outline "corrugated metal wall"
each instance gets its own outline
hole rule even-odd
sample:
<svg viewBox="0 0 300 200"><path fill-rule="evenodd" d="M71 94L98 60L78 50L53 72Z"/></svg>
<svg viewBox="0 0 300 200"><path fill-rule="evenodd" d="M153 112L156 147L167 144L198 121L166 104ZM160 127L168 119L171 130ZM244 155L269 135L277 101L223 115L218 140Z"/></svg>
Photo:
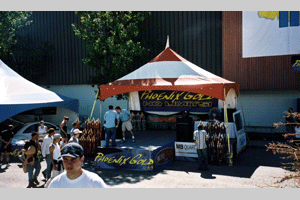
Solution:
<svg viewBox="0 0 300 200"><path fill-rule="evenodd" d="M70 11L34 11L32 15L33 23L20 33L24 35L28 34L35 46L36 45L41 42L49 42L54 46L54 50L49 61L44 63L45 65L40 68L46 71L46 77L38 84L45 85L80 84L87 83L92 72L91 68L83 64L82 60L85 56L86 52L85 49L85 45L83 41L75 36L71 24L79 21L74 12Z"/></svg>
<svg viewBox="0 0 300 200"><path fill-rule="evenodd" d="M153 48L148 60L146 59L145 63L140 63L135 67L139 67L149 61L164 49L166 40L168 34L170 38L170 47L179 54L191 62L209 71L218 75L222 75L222 12L217 12L203 11L199 12L179 11L170 12L160 11L153 11L149 19L144 22L146 28L140 32L142 40L148 40L156 39L161 42L160 48ZM41 70L46 70L46 77L38 84L45 85L58 85L81 84L87 84L92 73L93 73L90 67L85 66L81 60L85 57L86 53L84 42L75 36L71 24L79 22L74 12L70 11L48 11L44 12L40 11L34 11L32 16L33 24L21 33L25 34L28 33L32 39L34 43L38 43L42 41L47 41L54 45L55 49L49 63L45 63L45 65L41 66Z"/></svg>
<svg viewBox="0 0 300 200"><path fill-rule="evenodd" d="M153 11L149 19L145 22L147 29L143 30L142 34L143 40L149 40L156 38L164 44L163 48L165 47L167 35L169 35L170 41L170 48L191 62L211 72L221 76L222 74L222 44L221 46L222 38L222 12L202 11L172 11L168 12L162 11ZM164 49L158 49L153 51L149 59L150 60Z"/></svg>
<svg viewBox="0 0 300 200"><path fill-rule="evenodd" d="M300 81L300 73L291 71L291 55L279 56L258 57L252 58L242 58L242 12L231 11L227 11L222 13L223 26L222 24L223 54L222 52L223 60L223 77L229 80L234 81L240 84L240 90L255 90L298 89L300 88L299 79Z"/></svg>

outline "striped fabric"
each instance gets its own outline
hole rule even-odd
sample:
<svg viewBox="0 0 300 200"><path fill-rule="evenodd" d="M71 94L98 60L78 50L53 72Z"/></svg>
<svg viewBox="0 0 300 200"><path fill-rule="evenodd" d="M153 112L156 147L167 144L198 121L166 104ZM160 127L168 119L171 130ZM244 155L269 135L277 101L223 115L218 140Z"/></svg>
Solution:
<svg viewBox="0 0 300 200"><path fill-rule="evenodd" d="M206 140L209 136L205 130L198 130L194 132L194 137L193 137L196 142L197 142L196 147L197 145L197 149L203 149L207 148L206 144L205 140L206 142Z"/></svg>

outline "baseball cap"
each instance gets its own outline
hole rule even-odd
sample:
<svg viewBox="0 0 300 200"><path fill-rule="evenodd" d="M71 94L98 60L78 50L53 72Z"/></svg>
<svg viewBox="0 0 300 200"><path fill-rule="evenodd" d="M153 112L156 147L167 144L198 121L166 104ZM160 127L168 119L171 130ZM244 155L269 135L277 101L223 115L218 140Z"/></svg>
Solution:
<svg viewBox="0 0 300 200"><path fill-rule="evenodd" d="M76 129L72 132L75 134L78 134L83 132L78 129Z"/></svg>
<svg viewBox="0 0 300 200"><path fill-rule="evenodd" d="M61 150L61 157L65 156L69 156L75 158L83 156L83 147L77 143L72 143L74 142L70 143L69 143L64 146Z"/></svg>

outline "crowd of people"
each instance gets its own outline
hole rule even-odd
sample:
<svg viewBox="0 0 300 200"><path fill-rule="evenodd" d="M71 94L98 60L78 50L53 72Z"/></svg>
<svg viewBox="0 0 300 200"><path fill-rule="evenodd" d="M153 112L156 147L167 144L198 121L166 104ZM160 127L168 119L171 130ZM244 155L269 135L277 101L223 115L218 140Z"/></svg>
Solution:
<svg viewBox="0 0 300 200"><path fill-rule="evenodd" d="M44 121L40 121L40 125L37 130L37 131L31 134L31 140L26 141L22 149L21 148L22 155L20 159L23 161L23 169L24 173L28 173L28 184L27 188L34 188L40 184L38 177L41 171L41 158L38 154L39 149L42 155L42 159L45 159L46 168L41 172L45 179L45 183L42 187L57 188L103 188L107 187L104 181L97 174L88 171L82 168L82 165L84 161L84 152L83 148L79 143L79 135L83 132L79 130L79 124L76 122L72 123L73 127L69 133L67 127L68 117L64 117L63 121L61 122L59 134L55 132L55 129L46 127ZM11 142L14 134L13 131L13 125L9 125L7 130L2 131L0 135L0 141L2 142L1 149L1 165L3 162L4 155L6 155L7 166L9 166L10 153L12 152L12 146ZM39 139L41 134L46 134L41 144Z"/></svg>
<svg viewBox="0 0 300 200"><path fill-rule="evenodd" d="M56 133L55 129L45 126L44 121L40 121L37 131L31 134L31 139L25 142L25 144L21 150L22 154L20 158L23 163L23 169L24 173L28 173L28 188L34 188L40 184L38 177L41 171L45 182L44 187L50 187L48 188L59 187L106 187L106 185L102 179L96 174L87 171L81 168L82 164L84 160L83 149L80 143L79 137L82 132L79 128L79 123L76 121L72 123L72 128L69 133L67 124L70 120L70 117L65 116L60 125L60 134ZM112 139L112 147L116 147L116 130L122 121L122 138L121 143L125 143L125 131L128 130L131 134L131 138L132 142L135 142L135 138L130 116L130 112L117 106L114 111L114 108L111 104L108 111L104 115L104 128L106 136L106 147L109 147L109 140ZM4 155L6 158L6 164L9 168L10 154L12 151L12 139L14 135L13 131L14 127L13 125L9 125L7 129L0 133L1 149L0 166L4 161ZM42 172L41 169L41 159L46 161L46 167ZM41 152L41 156L38 155L39 149Z"/></svg>

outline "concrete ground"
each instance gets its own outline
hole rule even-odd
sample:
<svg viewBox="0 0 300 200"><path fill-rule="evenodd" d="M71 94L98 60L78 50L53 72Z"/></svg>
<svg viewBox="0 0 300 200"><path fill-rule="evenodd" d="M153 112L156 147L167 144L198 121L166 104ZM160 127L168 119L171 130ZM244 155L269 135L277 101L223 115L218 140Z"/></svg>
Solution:
<svg viewBox="0 0 300 200"><path fill-rule="evenodd" d="M249 141L246 148L234 161L233 166L209 166L210 170L202 172L197 170L197 162L175 161L162 170L151 172L142 172L123 170L106 170L106 169L95 171L107 184L110 188L282 188L292 188L299 187L299 183L295 180L288 180L278 183L283 177L294 173L281 168L281 155L275 155L271 152L267 152L265 145L272 141L262 140ZM26 188L28 184L28 175L23 173L21 163L15 159L7 169L5 165L0 168L0 188ZM84 168L94 172L92 164L92 158L85 160ZM43 187L44 182L41 172L38 178L40 182L39 187ZM45 168L45 161L41 161L43 171Z"/></svg>

